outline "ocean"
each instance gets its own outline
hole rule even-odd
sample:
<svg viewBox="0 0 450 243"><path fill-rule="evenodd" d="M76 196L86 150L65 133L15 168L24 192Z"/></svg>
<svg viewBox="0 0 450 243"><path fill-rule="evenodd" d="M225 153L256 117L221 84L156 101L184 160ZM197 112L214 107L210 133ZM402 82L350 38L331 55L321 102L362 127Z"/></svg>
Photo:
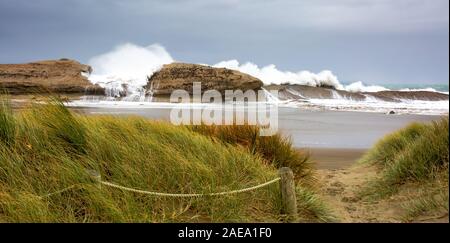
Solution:
<svg viewBox="0 0 450 243"><path fill-rule="evenodd" d="M391 84L387 83L388 84L377 84L391 90L431 90L429 91L434 90L440 92L448 93L449 91L449 85L448 83L444 84L433 84L421 83L421 84L395 83Z"/></svg>

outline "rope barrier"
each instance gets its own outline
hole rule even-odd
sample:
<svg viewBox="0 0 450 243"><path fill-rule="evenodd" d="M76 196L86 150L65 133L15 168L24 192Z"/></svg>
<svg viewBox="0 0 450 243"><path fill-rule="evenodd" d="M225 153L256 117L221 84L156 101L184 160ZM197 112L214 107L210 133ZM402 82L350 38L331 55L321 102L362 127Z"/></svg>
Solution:
<svg viewBox="0 0 450 243"><path fill-rule="evenodd" d="M235 194L254 190L270 185L282 179L279 177L274 179L258 185L251 187L235 190L223 192L207 193L202 194L202 193L183 194L173 193L168 193L148 191L137 189L127 187L119 185L109 182L98 180L97 182L103 185L118 189L137 193L150 195L164 197L194 197L213 196L217 196ZM70 190L83 184L75 184L68 187L39 197L44 198L49 197L53 195L62 193L66 191Z"/></svg>
<svg viewBox="0 0 450 243"><path fill-rule="evenodd" d="M127 191L144 194L156 196L167 197L195 197L210 196L214 196L227 195L240 193L258 189L267 186L280 180L282 178L277 178L272 180L252 187L236 190L224 192L208 193L204 194L198 193L187 194L167 193L148 191L137 189L121 186L113 183L102 181L99 182L103 185Z"/></svg>
<svg viewBox="0 0 450 243"><path fill-rule="evenodd" d="M149 191L127 187L101 180L101 174L94 170L87 170L93 180L98 186L100 190L102 185L126 191L155 196L166 197L192 197L215 196L228 195L251 191L270 185L281 180L280 187L283 212L288 215L287 220L289 222L295 222L297 215L297 207L295 185L293 171L287 167L279 168L279 177L258 185L246 188L224 192L204 193L193 193L189 194L181 193L169 193ZM57 191L41 196L37 196L41 199L73 189L79 186L83 186L83 183L79 183Z"/></svg>

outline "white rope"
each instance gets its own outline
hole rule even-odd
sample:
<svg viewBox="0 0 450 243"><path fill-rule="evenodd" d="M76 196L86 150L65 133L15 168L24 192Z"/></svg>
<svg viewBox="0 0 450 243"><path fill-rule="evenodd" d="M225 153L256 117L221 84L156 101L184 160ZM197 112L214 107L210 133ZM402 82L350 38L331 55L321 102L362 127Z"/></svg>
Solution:
<svg viewBox="0 0 450 243"><path fill-rule="evenodd" d="M98 180L96 181L103 185L115 188L122 190L127 191L143 194L165 197L194 197L211 196L215 196L235 194L255 190L267 186L282 179L279 177L269 181L252 187L241 189L223 192L209 193L201 194L203 193L182 194L172 193L168 193L148 191L137 189L127 187L119 185L109 182ZM76 188L74 187L82 186L82 184L75 184L66 188L44 195L38 197L43 198L49 197L53 195L62 193L69 190Z"/></svg>
<svg viewBox="0 0 450 243"><path fill-rule="evenodd" d="M236 190L224 192L209 193L203 194L199 193L187 194L165 193L148 191L136 189L122 186L112 183L103 181L99 181L100 184L127 191L155 196L168 197L195 197L210 196L214 196L227 195L240 193L258 189L267 186L280 180L281 178L277 178L259 185L247 188Z"/></svg>

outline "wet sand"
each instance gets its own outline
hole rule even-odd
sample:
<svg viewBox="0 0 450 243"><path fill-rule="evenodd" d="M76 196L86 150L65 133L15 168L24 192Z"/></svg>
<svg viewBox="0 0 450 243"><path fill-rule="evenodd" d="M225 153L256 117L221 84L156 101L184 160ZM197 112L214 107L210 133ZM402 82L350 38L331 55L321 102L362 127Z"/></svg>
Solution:
<svg viewBox="0 0 450 243"><path fill-rule="evenodd" d="M308 149L301 149L302 151L306 150L310 152L311 158L315 164L317 169L325 169L329 170L342 169L347 168L355 164L363 155L368 149L356 149L334 148L310 148Z"/></svg>
<svg viewBox="0 0 450 243"><path fill-rule="evenodd" d="M439 119L442 116L428 115L402 114L388 115L383 113L361 112L337 111L315 111L287 108L279 108L279 130L283 133L292 137L293 145L298 148L332 148L355 149L367 149L373 146L382 137L392 132L404 127L412 122L428 122Z"/></svg>

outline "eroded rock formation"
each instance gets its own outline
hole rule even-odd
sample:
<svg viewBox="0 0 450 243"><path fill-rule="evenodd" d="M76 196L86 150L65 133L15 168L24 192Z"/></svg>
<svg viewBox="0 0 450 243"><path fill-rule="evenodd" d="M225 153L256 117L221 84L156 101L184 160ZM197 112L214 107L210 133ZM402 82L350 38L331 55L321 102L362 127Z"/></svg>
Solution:
<svg viewBox="0 0 450 243"><path fill-rule="evenodd" d="M59 60L53 60L33 62L24 64L0 64L0 89L4 89L11 94L42 93L42 92L61 93L78 93L82 94L87 93L103 94L104 93L103 89L90 83L86 76L92 72L92 68L90 66L82 64L76 61L67 59L61 59Z"/></svg>
<svg viewBox="0 0 450 243"><path fill-rule="evenodd" d="M175 89L182 89L192 93L193 82L201 82L202 91L213 89L223 93L226 90L259 90L263 85L262 81L252 76L237 71L224 68L215 68L208 66L195 64L181 63L171 63L163 66L161 70L157 72L150 78L146 88L148 91L152 91L154 95L170 95Z"/></svg>

